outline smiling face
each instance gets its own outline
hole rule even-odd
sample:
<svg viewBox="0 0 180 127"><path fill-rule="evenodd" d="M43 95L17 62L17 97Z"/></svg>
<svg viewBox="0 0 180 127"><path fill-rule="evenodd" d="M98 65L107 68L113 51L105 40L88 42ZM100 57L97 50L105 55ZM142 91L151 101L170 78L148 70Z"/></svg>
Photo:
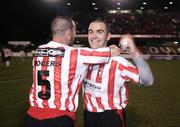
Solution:
<svg viewBox="0 0 180 127"><path fill-rule="evenodd" d="M98 48L105 47L107 46L107 42L110 38L110 33L108 32L106 24L102 21L96 21L92 22L89 26L88 31L88 38L89 44L91 48Z"/></svg>

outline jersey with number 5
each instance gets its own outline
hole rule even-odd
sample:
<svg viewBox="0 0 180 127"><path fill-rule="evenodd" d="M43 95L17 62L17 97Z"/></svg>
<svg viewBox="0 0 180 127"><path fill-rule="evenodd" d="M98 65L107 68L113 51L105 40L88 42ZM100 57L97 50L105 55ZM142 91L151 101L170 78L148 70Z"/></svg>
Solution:
<svg viewBox="0 0 180 127"><path fill-rule="evenodd" d="M30 105L34 107L43 108L57 109L62 110L68 110L74 112L76 111L78 104L78 93L81 87L83 77L86 70L90 64L95 64L104 63L108 61L110 55L109 48L102 48L94 50L87 48L75 48L71 47L52 41L48 43L43 45L42 45L36 50L35 55L33 59L33 82L32 87L30 91Z"/></svg>

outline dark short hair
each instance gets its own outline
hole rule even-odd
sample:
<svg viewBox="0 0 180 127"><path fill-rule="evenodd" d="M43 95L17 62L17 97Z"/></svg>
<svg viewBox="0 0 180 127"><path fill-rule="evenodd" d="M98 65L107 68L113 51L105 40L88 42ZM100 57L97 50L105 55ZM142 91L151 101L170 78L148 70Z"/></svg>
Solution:
<svg viewBox="0 0 180 127"><path fill-rule="evenodd" d="M94 20L90 23L96 22L105 24L105 26L108 34L110 31L110 27L107 22L107 21L99 18Z"/></svg>
<svg viewBox="0 0 180 127"><path fill-rule="evenodd" d="M62 16L58 16L54 18L51 23L51 30L53 34L62 33L63 33L67 30L69 29L73 29L74 27L73 21L70 17Z"/></svg>

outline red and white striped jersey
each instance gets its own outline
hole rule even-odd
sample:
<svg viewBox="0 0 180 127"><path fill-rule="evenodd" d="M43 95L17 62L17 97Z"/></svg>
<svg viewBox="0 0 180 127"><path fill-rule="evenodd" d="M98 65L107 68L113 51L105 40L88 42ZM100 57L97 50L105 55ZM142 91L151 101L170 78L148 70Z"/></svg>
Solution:
<svg viewBox="0 0 180 127"><path fill-rule="evenodd" d="M139 83L139 73L137 68L131 63L127 60L119 56L115 57L111 57L108 63L107 64L93 65L89 66L87 73L84 80L83 94L84 98L84 103L85 109L91 112L102 112L106 110L119 109L125 108L127 104L128 94L127 81L131 81L135 83Z"/></svg>
<svg viewBox="0 0 180 127"><path fill-rule="evenodd" d="M51 41L48 43L40 46L36 51L35 56L33 59L33 82L32 87L30 91L30 103L31 107L36 107L41 108L52 109L67 110L71 112L75 112L78 106L78 93L81 87L81 85L85 72L90 64L95 64L104 63L108 62L110 55L109 48L102 48L95 50L88 48L75 48L61 44L56 42Z"/></svg>

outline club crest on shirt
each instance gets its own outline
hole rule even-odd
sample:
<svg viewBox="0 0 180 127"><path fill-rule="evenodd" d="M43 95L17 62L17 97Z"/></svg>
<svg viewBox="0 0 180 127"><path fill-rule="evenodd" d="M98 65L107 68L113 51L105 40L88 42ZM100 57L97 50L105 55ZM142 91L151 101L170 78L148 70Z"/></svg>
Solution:
<svg viewBox="0 0 180 127"><path fill-rule="evenodd" d="M64 57L65 49L63 48L58 49L54 48L40 48L36 50L34 54L34 56L38 57L42 57L46 56L51 57L58 57L56 56Z"/></svg>

